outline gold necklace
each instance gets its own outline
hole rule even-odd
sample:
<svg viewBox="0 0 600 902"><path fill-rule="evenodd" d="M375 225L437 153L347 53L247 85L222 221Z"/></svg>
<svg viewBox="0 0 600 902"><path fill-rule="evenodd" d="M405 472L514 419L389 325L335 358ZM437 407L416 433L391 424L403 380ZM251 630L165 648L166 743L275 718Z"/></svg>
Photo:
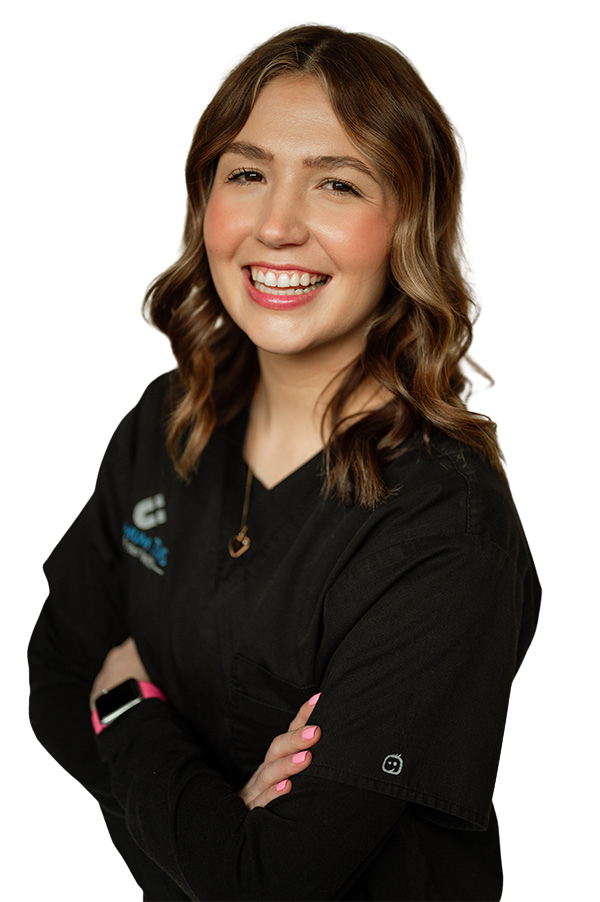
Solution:
<svg viewBox="0 0 600 902"><path fill-rule="evenodd" d="M251 542L250 538L247 534L248 530L248 525L247 521L250 501L250 492L252 483L253 475L249 466L248 466L245 492L241 522L240 530L237 534L229 539L228 546L229 553L232 558L237 558L243 555L249 549Z"/></svg>

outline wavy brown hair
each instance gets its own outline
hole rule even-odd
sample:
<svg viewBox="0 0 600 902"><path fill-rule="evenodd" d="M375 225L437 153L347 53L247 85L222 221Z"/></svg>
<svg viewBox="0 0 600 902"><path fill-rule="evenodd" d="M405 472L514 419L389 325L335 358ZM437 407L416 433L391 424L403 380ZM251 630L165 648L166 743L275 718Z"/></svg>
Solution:
<svg viewBox="0 0 600 902"><path fill-rule="evenodd" d="M203 240L203 219L219 156L242 128L262 87L281 74L319 77L338 119L356 146L375 164L394 189L401 207L390 253L388 285L366 333L362 354L347 370L329 405L330 436L326 436L324 490L336 493L341 504L357 503L370 508L388 494L382 468L401 452L404 441L420 428L428 444L432 426L471 447L502 471L495 423L465 407L470 384L461 367L470 345L476 308L461 270L460 209L462 170L456 138L448 118L408 60L395 47L372 37L314 24L290 28L257 47L228 75L199 121L186 165L188 208L181 257L150 285L144 302L148 317L169 338L178 363L179 385L172 399L167 444L179 474L190 476L214 428L228 423L250 403L259 375L256 348L225 312L212 282ZM369 376L382 386L391 400L361 417L345 418L349 398Z"/></svg>

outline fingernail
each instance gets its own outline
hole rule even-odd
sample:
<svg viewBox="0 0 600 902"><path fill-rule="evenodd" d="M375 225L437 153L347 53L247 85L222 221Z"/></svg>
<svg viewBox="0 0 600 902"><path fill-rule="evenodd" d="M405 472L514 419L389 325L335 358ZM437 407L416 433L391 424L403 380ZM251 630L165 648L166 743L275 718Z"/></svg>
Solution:
<svg viewBox="0 0 600 902"><path fill-rule="evenodd" d="M276 785L276 790L279 792L283 791L287 786L288 782L287 780L282 781Z"/></svg>
<svg viewBox="0 0 600 902"><path fill-rule="evenodd" d="M292 759L294 763L303 763L306 759L308 752L306 751L302 751L304 752L299 752L294 755Z"/></svg>
<svg viewBox="0 0 600 902"><path fill-rule="evenodd" d="M312 726L303 730L301 734L301 738L308 740L312 740L315 735L317 727L316 726Z"/></svg>
<svg viewBox="0 0 600 902"><path fill-rule="evenodd" d="M311 697L308 702L310 706L314 706L317 702L319 699L321 695L321 693L319 692Z"/></svg>

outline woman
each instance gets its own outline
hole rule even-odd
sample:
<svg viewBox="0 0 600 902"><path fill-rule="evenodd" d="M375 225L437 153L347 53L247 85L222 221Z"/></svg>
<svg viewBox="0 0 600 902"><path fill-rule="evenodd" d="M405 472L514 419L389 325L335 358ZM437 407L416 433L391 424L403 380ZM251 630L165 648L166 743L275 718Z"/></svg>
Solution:
<svg viewBox="0 0 600 902"><path fill-rule="evenodd" d="M154 382L118 429L105 455L94 496L46 564L51 591L31 641L31 722L44 745L100 802L110 833L148 899L499 899L502 882L497 823L491 802L511 682L534 633L541 593L503 472L493 423L465 408L462 363L471 341L471 301L459 267L460 162L450 123L415 71L396 49L371 38L316 25L289 29L256 49L229 75L200 120L187 163L189 202L182 257L151 286L147 299L150 318L171 340L179 368Z"/></svg>

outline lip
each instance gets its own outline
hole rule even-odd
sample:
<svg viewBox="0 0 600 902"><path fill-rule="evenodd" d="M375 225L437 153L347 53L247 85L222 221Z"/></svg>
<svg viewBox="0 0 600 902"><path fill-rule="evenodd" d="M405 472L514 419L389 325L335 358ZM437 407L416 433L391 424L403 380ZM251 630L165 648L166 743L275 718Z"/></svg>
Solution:
<svg viewBox="0 0 600 902"><path fill-rule="evenodd" d="M309 292L291 296L281 296L260 292L254 285L251 279L250 266L245 266L242 270L245 287L251 299L260 306L274 310L289 310L304 306L312 302L329 283L329 277L323 284ZM257 267L280 271L293 271L314 272L305 268L294 266L280 266L276 267L261 263L252 263Z"/></svg>
<svg viewBox="0 0 600 902"><path fill-rule="evenodd" d="M308 272L308 273L324 277L328 275L317 270L311 269L303 266L292 264L279 265L270 263L263 261L253 261L245 267L249 269L253 266L263 270L282 271L280 272L289 271Z"/></svg>

